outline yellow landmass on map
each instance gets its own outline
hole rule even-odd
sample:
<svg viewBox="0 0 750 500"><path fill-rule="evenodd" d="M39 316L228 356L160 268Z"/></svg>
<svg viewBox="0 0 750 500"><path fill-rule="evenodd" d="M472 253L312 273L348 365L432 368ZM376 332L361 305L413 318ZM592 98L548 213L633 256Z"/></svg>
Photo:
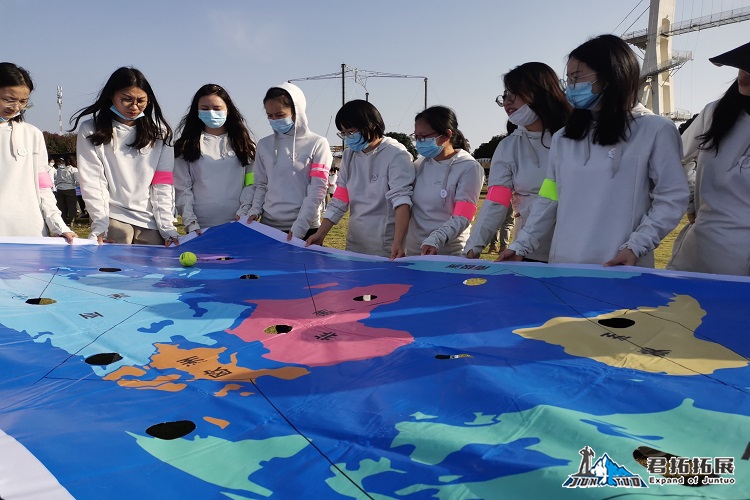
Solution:
<svg viewBox="0 0 750 500"><path fill-rule="evenodd" d="M563 317L553 318L539 327L513 330L520 336L562 346L568 354L592 359L616 367L628 368L655 373L666 373L672 375L690 375L709 374L719 369L745 367L749 360L717 343L696 338L694 333L701 324L706 313L695 299L686 295L675 295L668 305L657 307L641 306L637 310L625 309L587 318Z"/></svg>

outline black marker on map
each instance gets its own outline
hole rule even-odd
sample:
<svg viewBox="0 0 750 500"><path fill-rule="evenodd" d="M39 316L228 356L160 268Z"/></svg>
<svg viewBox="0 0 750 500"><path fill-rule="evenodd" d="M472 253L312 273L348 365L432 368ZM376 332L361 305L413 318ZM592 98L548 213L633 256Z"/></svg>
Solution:
<svg viewBox="0 0 750 500"><path fill-rule="evenodd" d="M442 354L439 354L434 357L437 359L454 359L465 358L469 358L473 357L469 354L463 353L459 354L449 355Z"/></svg>

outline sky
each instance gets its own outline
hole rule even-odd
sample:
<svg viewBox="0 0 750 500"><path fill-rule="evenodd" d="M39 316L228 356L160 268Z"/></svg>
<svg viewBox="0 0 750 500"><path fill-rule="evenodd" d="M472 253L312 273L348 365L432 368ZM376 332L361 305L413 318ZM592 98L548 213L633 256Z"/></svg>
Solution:
<svg viewBox="0 0 750 500"><path fill-rule="evenodd" d="M92 103L112 72L122 66L135 66L145 74L170 125L175 127L186 111L196 90L205 83L217 83L227 90L245 118L256 140L271 133L261 102L267 89L288 80L340 73L341 65L371 72L427 77L427 106L440 104L455 109L461 130L474 148L505 131L507 117L494 98L503 92L502 75L523 62L542 61L563 77L567 53L588 39L607 32L620 35L648 27L648 0L529 0L381 1L295 0L280 1L240 0L132 0L121 2L102 0L0 0L4 23L0 59L20 65L30 71L36 87L30 98L36 105L26 113L26 120L44 131L58 132L57 85L63 88L63 129L71 129L68 120L76 111ZM694 59L673 75L677 108L695 113L723 94L738 73L734 68L712 66L707 59L750 41L750 20L673 37L673 50L692 50ZM382 113L388 132L412 133L414 116L424 108L424 78L368 78L364 86L348 76L345 100L368 98ZM310 129L339 145L333 118L342 104L342 81L338 78L294 82L305 92ZM676 0L675 22L750 6L750 1L718 1Z"/></svg>

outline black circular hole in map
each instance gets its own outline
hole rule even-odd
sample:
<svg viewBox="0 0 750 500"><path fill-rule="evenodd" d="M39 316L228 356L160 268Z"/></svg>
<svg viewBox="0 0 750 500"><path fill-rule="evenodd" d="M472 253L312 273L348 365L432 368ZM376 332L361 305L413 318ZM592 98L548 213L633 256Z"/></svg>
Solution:
<svg viewBox="0 0 750 500"><path fill-rule="evenodd" d="M371 301L377 298L377 296L368 294L364 294L366 295L357 296L352 300L359 301Z"/></svg>
<svg viewBox="0 0 750 500"><path fill-rule="evenodd" d="M184 420L178 420L180 421L166 422L153 425L146 430L147 434L159 439L167 440L171 440L183 437L191 433L197 427L192 421Z"/></svg>
<svg viewBox="0 0 750 500"><path fill-rule="evenodd" d="M117 353L100 353L88 357L85 360L86 363L92 365L103 366L108 365L114 363L123 359L122 356Z"/></svg>
<svg viewBox="0 0 750 500"><path fill-rule="evenodd" d="M47 305L57 303L54 299L39 297L40 298L36 298L28 299L25 301L27 304L36 305Z"/></svg>
<svg viewBox="0 0 750 500"><path fill-rule="evenodd" d="M292 326L280 324L278 325L273 325L268 327L264 329L264 332L268 334L283 334L288 333L292 330Z"/></svg>
<svg viewBox="0 0 750 500"><path fill-rule="evenodd" d="M108 267L102 267L104 268L99 268L99 271L102 272L120 272L121 270L120 268Z"/></svg>
<svg viewBox="0 0 750 500"><path fill-rule="evenodd" d="M259 277L261 276L254 274L245 274L247 275L243 275L239 278L241 279L252 280L261 278Z"/></svg>
<svg viewBox="0 0 750 500"><path fill-rule="evenodd" d="M616 328L626 328L634 325L635 321L625 318L608 318L604 319L598 320L598 323L605 327Z"/></svg>

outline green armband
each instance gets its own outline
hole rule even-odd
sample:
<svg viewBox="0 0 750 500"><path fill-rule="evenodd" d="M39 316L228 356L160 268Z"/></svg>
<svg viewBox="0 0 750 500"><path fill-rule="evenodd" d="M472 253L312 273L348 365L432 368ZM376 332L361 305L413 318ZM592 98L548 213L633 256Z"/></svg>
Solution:
<svg viewBox="0 0 750 500"><path fill-rule="evenodd" d="M539 196L542 197L547 198L553 201L558 201L558 195L556 182L546 177L539 190Z"/></svg>
<svg viewBox="0 0 750 500"><path fill-rule="evenodd" d="M250 172L245 174L244 181L244 186L254 185L254 172Z"/></svg>

